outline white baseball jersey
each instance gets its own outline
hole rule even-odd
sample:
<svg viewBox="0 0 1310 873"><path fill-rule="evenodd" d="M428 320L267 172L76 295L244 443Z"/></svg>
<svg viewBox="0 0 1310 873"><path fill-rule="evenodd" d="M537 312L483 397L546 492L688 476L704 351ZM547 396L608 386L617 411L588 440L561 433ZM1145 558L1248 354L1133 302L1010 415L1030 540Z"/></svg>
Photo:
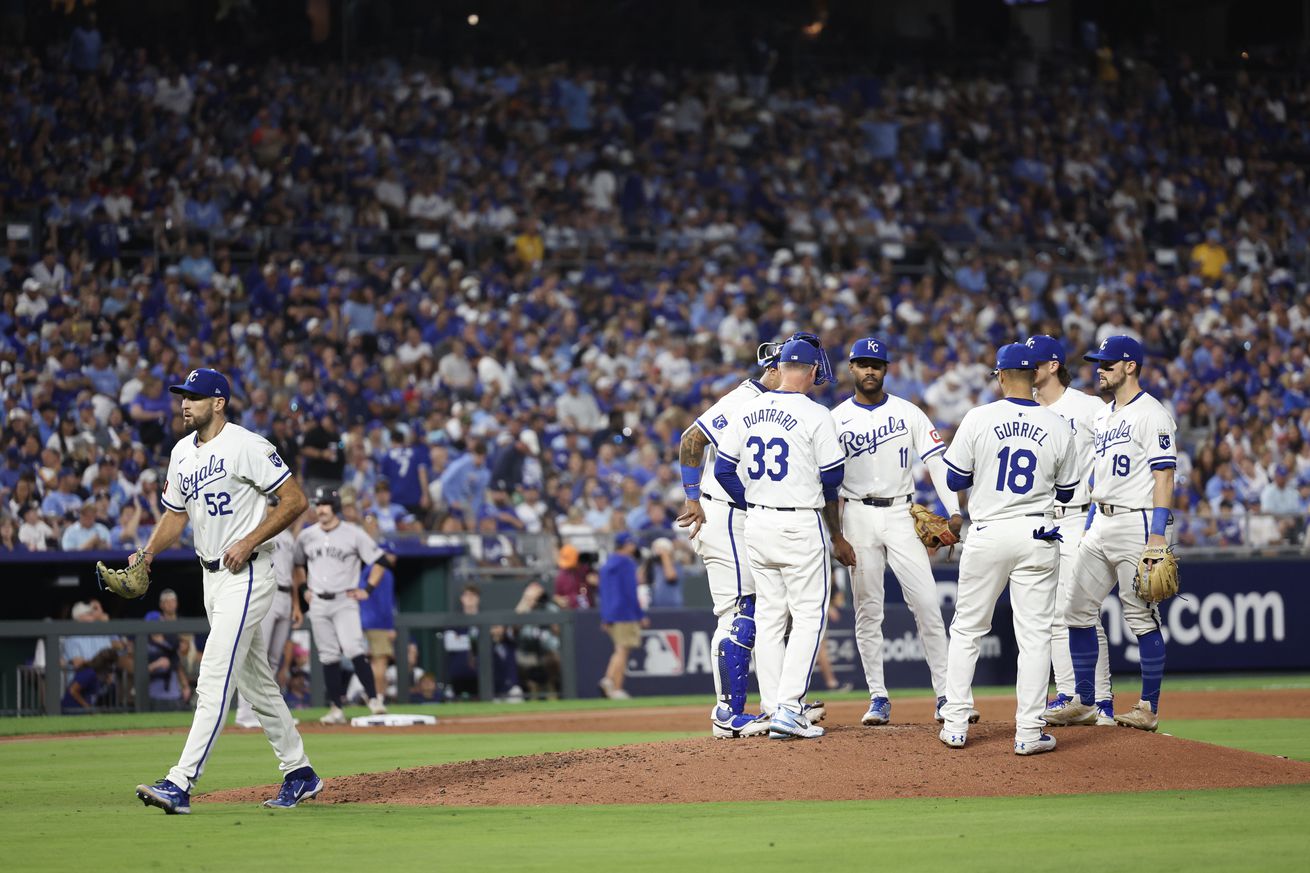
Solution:
<svg viewBox="0 0 1310 873"><path fill-rule="evenodd" d="M341 519L330 531L324 530L320 523L304 529L296 539L294 560L296 564L307 566L307 585L315 594L338 594L359 587L361 569L378 561L385 554L375 541L359 526Z"/></svg>
<svg viewBox="0 0 1310 873"><path fill-rule="evenodd" d="M1074 447L1080 481L1068 505L1080 506L1089 503L1089 482L1093 461L1093 440L1096 416L1107 406L1104 401L1075 389L1067 388L1058 400L1046 407L1075 424Z"/></svg>
<svg viewBox="0 0 1310 873"><path fill-rule="evenodd" d="M860 403L852 397L839 404L831 412L845 456L845 472L840 492L843 497L858 499L869 497L892 498L914 493L912 469L914 459L925 460L947 449L925 413L910 401L888 394L881 403L872 406Z"/></svg>
<svg viewBox="0 0 1310 873"><path fill-rule="evenodd" d="M718 441L728 424L744 406L768 391L763 384L752 378L743 382L723 396L698 417L694 423L712 443L706 450L701 483L702 492L717 500L727 501L729 497L714 477L714 468L717 458Z"/></svg>
<svg viewBox="0 0 1310 873"><path fill-rule="evenodd" d="M1074 424L1033 401L1005 398L969 411L961 422L945 458L947 467L959 475L973 477L969 509L974 523L1054 512L1055 489L1071 489L1079 484L1078 465L1074 453Z"/></svg>
<svg viewBox="0 0 1310 873"><path fill-rule="evenodd" d="M264 520L267 508L266 495L276 490L292 473L270 442L262 437L231 422L226 422L215 438L200 444L196 434L189 435L178 442L172 451L167 476L161 496L161 504L169 510L188 513L192 527L196 553L202 560L218 560L229 547L255 530ZM267 553L273 549L271 542L257 546L256 553Z"/></svg>
<svg viewBox="0 0 1310 873"><path fill-rule="evenodd" d="M1148 509L1153 507L1154 478L1151 469L1176 467L1176 425L1171 415L1154 397L1142 392L1120 408L1113 403L1105 405L1095 420L1094 449L1094 481L1091 493L1093 501L1131 509Z"/></svg>
<svg viewBox="0 0 1310 873"><path fill-rule="evenodd" d="M802 393L771 391L759 396L729 420L717 443L718 454L737 465L748 503L779 508L801 508L820 509L825 505L819 473L843 464L845 457L829 410Z"/></svg>

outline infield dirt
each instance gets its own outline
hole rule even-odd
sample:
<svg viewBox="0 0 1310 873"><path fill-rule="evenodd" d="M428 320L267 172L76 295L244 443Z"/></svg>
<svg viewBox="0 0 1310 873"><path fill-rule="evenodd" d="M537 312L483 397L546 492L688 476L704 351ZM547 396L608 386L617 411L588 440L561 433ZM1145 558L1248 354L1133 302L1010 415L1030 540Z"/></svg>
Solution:
<svg viewBox="0 0 1310 873"><path fill-rule="evenodd" d="M509 757L327 779L328 789L315 803L388 803L453 806L610 804L731 801L746 796L761 800L844 800L916 797L1027 796L1156 790L1250 787L1310 782L1310 764L1167 736L1168 718L1310 718L1310 691L1178 692L1168 697L1160 735L1117 727L1053 728L1060 746L1054 752L1025 758L1013 754L1013 699L991 698L977 701L984 720L970 730L967 747L952 751L938 742L931 701L897 700L891 726L860 728L861 700L830 704L825 738L802 741L690 739L521 757ZM708 707L451 718L433 727L405 729L418 732L469 733L540 731L706 730ZM275 785L210 793L197 800L255 803L276 793Z"/></svg>

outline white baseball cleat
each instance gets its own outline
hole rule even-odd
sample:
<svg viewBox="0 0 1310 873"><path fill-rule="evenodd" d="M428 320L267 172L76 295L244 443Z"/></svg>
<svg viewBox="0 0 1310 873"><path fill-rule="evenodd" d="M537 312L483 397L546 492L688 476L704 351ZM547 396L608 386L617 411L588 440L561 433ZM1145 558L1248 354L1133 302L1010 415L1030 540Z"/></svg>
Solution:
<svg viewBox="0 0 1310 873"><path fill-rule="evenodd" d="M967 738L967 734L962 732L952 732L944 727L939 733L939 740L949 748L957 749L965 747Z"/></svg>
<svg viewBox="0 0 1310 873"><path fill-rule="evenodd" d="M333 705L327 713L319 719L320 724L327 725L343 725L347 723L344 713L340 707Z"/></svg>
<svg viewBox="0 0 1310 873"><path fill-rule="evenodd" d="M368 701L368 707L372 715L382 715L387 713L387 708L381 695L378 695Z"/></svg>
<svg viewBox="0 0 1310 873"><path fill-rule="evenodd" d="M812 724L805 716L781 706L773 715L768 727L770 739L806 739L822 737L825 733L824 728Z"/></svg>
<svg viewBox="0 0 1310 873"><path fill-rule="evenodd" d="M246 729L260 729L262 726L257 717L238 717L234 720L234 724L238 727Z"/></svg>
<svg viewBox="0 0 1310 873"><path fill-rule="evenodd" d="M1055 738L1048 734L1042 734L1035 740L1023 741L1016 739L1014 745L1014 754L1025 756L1038 754L1055 750L1057 744Z"/></svg>
<svg viewBox="0 0 1310 873"><path fill-rule="evenodd" d="M1095 725L1099 709L1093 704L1083 704L1079 698L1065 699L1062 694L1044 711L1042 716L1048 726Z"/></svg>
<svg viewBox="0 0 1310 873"><path fill-rule="evenodd" d="M740 737L746 738L767 735L769 731L772 718L771 714L763 713L747 724L738 729Z"/></svg>
<svg viewBox="0 0 1310 873"><path fill-rule="evenodd" d="M1095 722L1095 726L1114 726L1116 723L1114 718L1113 701L1107 699L1096 701L1097 715Z"/></svg>

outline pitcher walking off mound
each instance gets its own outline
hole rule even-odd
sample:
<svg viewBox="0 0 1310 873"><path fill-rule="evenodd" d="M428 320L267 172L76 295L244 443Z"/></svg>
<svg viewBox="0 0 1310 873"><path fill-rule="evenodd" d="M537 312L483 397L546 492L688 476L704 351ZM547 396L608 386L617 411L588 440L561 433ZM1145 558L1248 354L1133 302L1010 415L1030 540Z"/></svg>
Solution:
<svg viewBox="0 0 1310 873"><path fill-rule="evenodd" d="M760 720L769 719L769 736L776 739L821 737L825 731L803 715L804 701L827 616L830 561L828 541L841 563L851 567L856 562L850 545L841 534L837 500L845 460L829 411L805 395L816 383L832 379L825 352L803 339L792 339L779 349L780 388L757 398L731 419L719 440L715 476L738 509L747 509L746 546L756 584L756 657L762 709ZM743 463L746 479L744 486L736 471ZM790 614L791 632L784 644Z"/></svg>
<svg viewBox="0 0 1310 873"><path fill-rule="evenodd" d="M959 583L948 654L947 702L942 708L945 724L938 737L950 748L964 747L973 705L972 685L981 638L989 631L996 602L1008 583L1018 649L1015 754L1028 755L1054 750L1055 739L1042 732L1059 561L1059 532L1053 524L1055 500L1068 503L1078 482L1072 424L1031 399L1036 359L1028 347L1015 343L998 350L996 372L1004 398L967 412L945 457L951 487L957 491L971 488L969 507L972 523L959 564Z"/></svg>
<svg viewBox="0 0 1310 873"><path fill-rule="evenodd" d="M169 814L189 814L189 797L224 726L227 709L237 688L247 697L278 759L284 778L278 797L264 802L267 807L289 808L322 792L324 784L311 767L299 734L269 666L261 625L277 593L269 541L304 511L307 499L270 442L224 418L231 391L227 378L213 369L196 369L181 384L170 386L171 393L180 394L183 422L191 433L174 446L161 499L165 511L144 550L146 560L176 543L189 519L203 573L204 599L210 630L196 686L197 707L183 753L166 778L152 785L137 785L137 795L146 805L159 807ZM276 492L281 499L276 509L266 511L266 495Z"/></svg>

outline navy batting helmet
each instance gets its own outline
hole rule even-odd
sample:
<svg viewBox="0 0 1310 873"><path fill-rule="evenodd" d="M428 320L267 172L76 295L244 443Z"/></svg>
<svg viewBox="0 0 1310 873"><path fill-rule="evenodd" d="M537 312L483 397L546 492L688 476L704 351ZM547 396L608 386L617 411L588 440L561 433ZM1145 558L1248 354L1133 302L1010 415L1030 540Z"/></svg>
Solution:
<svg viewBox="0 0 1310 873"><path fill-rule="evenodd" d="M313 500L314 505L330 505L336 514L340 514L341 510L341 503L339 495L336 490L325 487L319 487L315 492Z"/></svg>

